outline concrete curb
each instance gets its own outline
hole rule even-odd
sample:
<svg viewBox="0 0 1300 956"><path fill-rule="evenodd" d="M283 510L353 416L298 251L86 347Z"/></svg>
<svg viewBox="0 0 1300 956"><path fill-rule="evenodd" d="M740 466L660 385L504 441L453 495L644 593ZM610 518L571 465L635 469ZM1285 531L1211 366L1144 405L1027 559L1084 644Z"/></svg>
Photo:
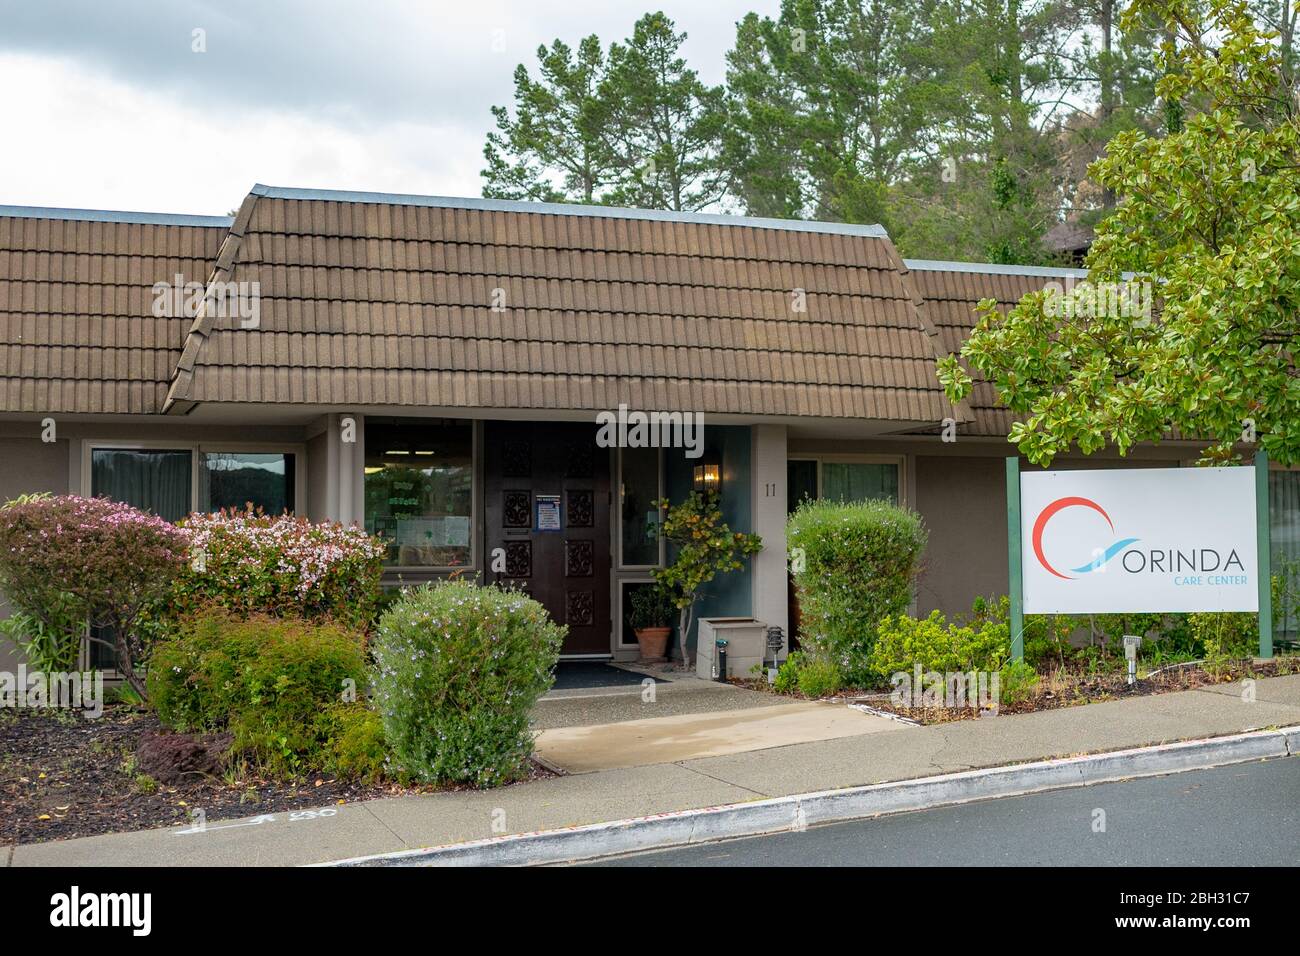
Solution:
<svg viewBox="0 0 1300 956"><path fill-rule="evenodd" d="M880 815L965 803L971 801L1187 771L1266 758L1300 755L1300 726L1050 760L837 790L807 793L738 804L672 812L584 826L516 834L470 842L366 856L316 865L323 866L434 866L528 865L572 861L789 830Z"/></svg>

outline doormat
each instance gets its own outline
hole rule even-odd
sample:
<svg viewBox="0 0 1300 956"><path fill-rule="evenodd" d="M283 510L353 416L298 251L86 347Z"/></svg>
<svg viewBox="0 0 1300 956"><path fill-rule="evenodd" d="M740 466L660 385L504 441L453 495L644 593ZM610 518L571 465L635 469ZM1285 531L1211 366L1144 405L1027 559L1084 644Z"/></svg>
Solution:
<svg viewBox="0 0 1300 956"><path fill-rule="evenodd" d="M561 661L556 665L554 690L592 689L606 687L639 685L648 677L658 683L666 682L660 679L622 669L599 661Z"/></svg>

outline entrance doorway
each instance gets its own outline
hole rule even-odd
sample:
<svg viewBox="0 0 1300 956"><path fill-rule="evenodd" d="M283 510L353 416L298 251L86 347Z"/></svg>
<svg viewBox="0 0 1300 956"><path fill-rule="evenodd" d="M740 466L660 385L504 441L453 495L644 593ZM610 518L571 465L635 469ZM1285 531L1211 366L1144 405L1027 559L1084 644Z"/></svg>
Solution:
<svg viewBox="0 0 1300 956"><path fill-rule="evenodd" d="M561 653L567 656L610 656L612 627L610 609L610 474L608 450L597 447L595 423L487 422L484 431L485 564L488 582L517 586L545 606L553 620L569 628Z"/></svg>

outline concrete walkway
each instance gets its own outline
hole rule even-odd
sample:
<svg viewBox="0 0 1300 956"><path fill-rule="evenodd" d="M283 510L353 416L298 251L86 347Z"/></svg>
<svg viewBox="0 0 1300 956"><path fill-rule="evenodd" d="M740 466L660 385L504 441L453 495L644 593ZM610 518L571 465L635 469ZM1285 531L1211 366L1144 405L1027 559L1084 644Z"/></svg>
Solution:
<svg viewBox="0 0 1300 956"><path fill-rule="evenodd" d="M866 714L841 704L803 701L794 703L672 716L545 730L538 735L536 747L539 758L550 766L572 773L578 773L668 763L834 739L868 733L898 730L900 724L887 718Z"/></svg>
<svg viewBox="0 0 1300 956"><path fill-rule="evenodd" d="M752 751L569 775L490 791L402 797L332 808L327 816L276 814L272 817L211 823L204 833L188 833L176 829L104 836L0 849L0 859L15 865L283 865L306 864L434 845L801 793L923 777L936 774L1300 724L1300 675L1256 681L1254 700L1244 699L1240 684L1022 715L961 721L914 729L899 725L886 730Z"/></svg>

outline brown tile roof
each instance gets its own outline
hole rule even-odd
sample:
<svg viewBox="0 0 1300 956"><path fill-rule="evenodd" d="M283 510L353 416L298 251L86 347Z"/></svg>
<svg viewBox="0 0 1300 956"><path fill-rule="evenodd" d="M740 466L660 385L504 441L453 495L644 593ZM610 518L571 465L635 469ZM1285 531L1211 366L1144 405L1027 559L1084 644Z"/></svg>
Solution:
<svg viewBox="0 0 1300 956"><path fill-rule="evenodd" d="M184 282L204 281L230 220L214 217L191 217L0 206L0 411L35 413L159 413L191 320L153 317L153 285L181 275Z"/></svg>
<svg viewBox="0 0 1300 956"><path fill-rule="evenodd" d="M1050 281L1060 282L1066 277L1083 278L1087 273L1083 270L989 265L985 264L905 260L908 277L924 300L924 313L937 329L942 354L957 353L976 323L975 306L984 298L996 299L1000 311L1004 313L1016 304L1023 295L1043 288ZM993 386L976 374L973 391L968 400L975 421L960 426L960 434L1005 437L1015 416L999 402Z"/></svg>
<svg viewBox="0 0 1300 956"><path fill-rule="evenodd" d="M934 378L938 333L918 311L892 242L877 228L474 200L313 192L257 187L240 209L213 274L224 281L259 283L260 325L246 330L236 317L204 316L194 323L170 393L176 411L200 402L234 402L594 410L626 403L636 408L927 422L953 415ZM795 289L806 290L806 312L791 309Z"/></svg>

